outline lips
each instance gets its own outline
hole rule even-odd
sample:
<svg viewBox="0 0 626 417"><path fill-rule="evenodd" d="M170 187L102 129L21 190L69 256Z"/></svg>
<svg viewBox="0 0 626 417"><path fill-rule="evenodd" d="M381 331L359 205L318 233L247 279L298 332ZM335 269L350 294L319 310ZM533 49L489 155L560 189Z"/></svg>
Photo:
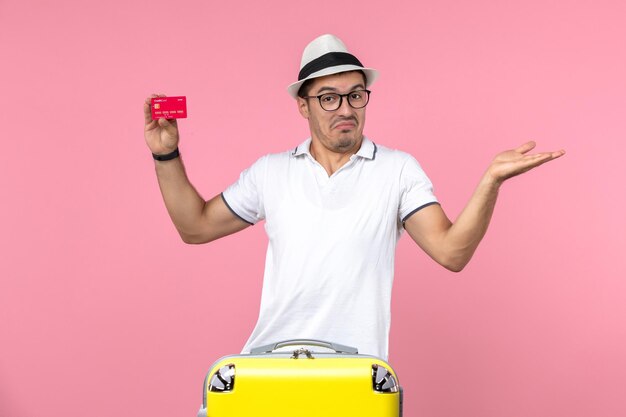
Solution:
<svg viewBox="0 0 626 417"><path fill-rule="evenodd" d="M348 120L349 121L341 121L334 125L334 128L343 130L346 129L351 129L356 127L356 122Z"/></svg>

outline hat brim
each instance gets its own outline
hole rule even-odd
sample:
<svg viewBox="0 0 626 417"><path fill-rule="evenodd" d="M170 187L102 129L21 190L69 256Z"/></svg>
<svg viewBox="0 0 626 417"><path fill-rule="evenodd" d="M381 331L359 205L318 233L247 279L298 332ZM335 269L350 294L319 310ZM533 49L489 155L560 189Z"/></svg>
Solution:
<svg viewBox="0 0 626 417"><path fill-rule="evenodd" d="M311 74L307 77L292 84L287 87L287 91L292 98L297 98L297 94L302 84L307 80L349 71L362 71L365 73L366 83L366 88L372 85L378 77L378 71L371 68L365 68L354 65L339 65L337 66L328 67Z"/></svg>

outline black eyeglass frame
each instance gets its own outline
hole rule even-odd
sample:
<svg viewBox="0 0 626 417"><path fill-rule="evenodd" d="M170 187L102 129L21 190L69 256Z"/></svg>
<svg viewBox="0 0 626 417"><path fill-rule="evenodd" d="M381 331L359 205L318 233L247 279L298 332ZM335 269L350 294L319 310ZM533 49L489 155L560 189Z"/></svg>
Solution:
<svg viewBox="0 0 626 417"><path fill-rule="evenodd" d="M346 97L349 105L354 109L358 109L365 108L369 102L371 91L366 89L361 89L359 90L354 90L350 92L345 94L331 93L326 93L315 96L305 96L300 98L306 99L317 98L321 108L325 111L335 111L339 109L343 103L343 98ZM334 95L339 96L339 103L336 109L330 110L325 109L321 102L321 98L327 95ZM355 107L350 101L348 96L357 92L367 92L367 99L364 105L360 107Z"/></svg>

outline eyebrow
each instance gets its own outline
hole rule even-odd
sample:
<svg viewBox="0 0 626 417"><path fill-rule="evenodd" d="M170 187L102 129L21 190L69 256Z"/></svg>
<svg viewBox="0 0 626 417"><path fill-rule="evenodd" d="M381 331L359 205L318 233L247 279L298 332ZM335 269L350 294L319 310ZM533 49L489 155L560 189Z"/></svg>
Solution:
<svg viewBox="0 0 626 417"><path fill-rule="evenodd" d="M318 90L316 94L318 95L322 93L324 91L335 92L339 91L334 87L327 86L323 86ZM365 89L365 87L362 83L358 83L358 84L352 86L349 90L349 91L353 91L356 89Z"/></svg>

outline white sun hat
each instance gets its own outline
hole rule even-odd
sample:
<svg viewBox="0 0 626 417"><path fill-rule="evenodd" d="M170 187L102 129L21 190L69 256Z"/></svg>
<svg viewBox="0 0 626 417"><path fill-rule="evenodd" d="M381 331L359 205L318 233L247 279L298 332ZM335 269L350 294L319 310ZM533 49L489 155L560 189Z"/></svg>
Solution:
<svg viewBox="0 0 626 417"><path fill-rule="evenodd" d="M288 93L295 99L301 86L306 80L348 71L360 70L364 72L366 80L366 88L373 84L378 76L378 72L374 69L370 68L365 68L355 56L349 53L345 45L340 39L333 35L329 34L325 34L315 39L306 46L303 53L297 82L293 83L287 87Z"/></svg>

